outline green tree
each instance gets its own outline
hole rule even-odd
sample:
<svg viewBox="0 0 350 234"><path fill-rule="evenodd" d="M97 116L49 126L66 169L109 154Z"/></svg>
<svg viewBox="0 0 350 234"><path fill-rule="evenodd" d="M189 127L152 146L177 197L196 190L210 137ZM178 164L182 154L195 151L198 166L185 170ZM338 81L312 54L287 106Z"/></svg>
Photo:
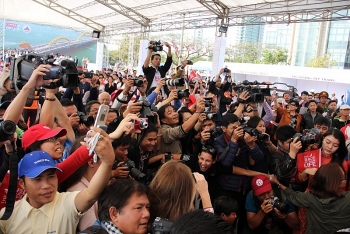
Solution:
<svg viewBox="0 0 350 234"><path fill-rule="evenodd" d="M226 51L226 56L228 56L231 62L232 59L234 61L232 62L247 63L260 63L260 59L262 50L262 44L260 43L243 42L229 47Z"/></svg>
<svg viewBox="0 0 350 234"><path fill-rule="evenodd" d="M330 53L327 53L327 54L317 57L314 58L309 61L306 66L308 67L321 68L331 68L333 66L337 65L337 61L332 59Z"/></svg>
<svg viewBox="0 0 350 234"><path fill-rule="evenodd" d="M267 64L271 64L286 63L288 58L287 53L288 53L287 49L281 47L277 47L274 49L264 49L262 52L262 63Z"/></svg>
<svg viewBox="0 0 350 234"><path fill-rule="evenodd" d="M132 61L133 59L133 65L136 66L138 62L139 52L140 39L140 35L130 35L126 34L121 38L116 41L116 44L120 45L118 49L109 51L109 58L110 64L114 65L117 62L121 64L126 64L128 63L129 55L129 49L133 49L133 56ZM133 48L130 48L131 40L133 40Z"/></svg>

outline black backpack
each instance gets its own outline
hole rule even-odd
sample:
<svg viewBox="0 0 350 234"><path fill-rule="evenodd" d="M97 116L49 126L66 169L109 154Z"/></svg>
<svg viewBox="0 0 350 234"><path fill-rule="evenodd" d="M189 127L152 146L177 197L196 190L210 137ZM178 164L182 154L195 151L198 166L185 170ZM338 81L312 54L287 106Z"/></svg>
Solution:
<svg viewBox="0 0 350 234"><path fill-rule="evenodd" d="M82 231L81 231L76 234L108 234L108 233L105 229L100 226L96 225L92 225L94 226L91 226Z"/></svg>

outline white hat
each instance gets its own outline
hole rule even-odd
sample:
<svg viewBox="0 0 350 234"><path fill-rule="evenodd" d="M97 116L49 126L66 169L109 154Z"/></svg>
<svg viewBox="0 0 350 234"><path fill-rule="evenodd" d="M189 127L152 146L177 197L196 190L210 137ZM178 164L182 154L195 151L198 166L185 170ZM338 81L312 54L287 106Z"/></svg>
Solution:
<svg viewBox="0 0 350 234"><path fill-rule="evenodd" d="M350 109L350 106L346 104L342 104L344 105L340 106L340 110L349 109Z"/></svg>

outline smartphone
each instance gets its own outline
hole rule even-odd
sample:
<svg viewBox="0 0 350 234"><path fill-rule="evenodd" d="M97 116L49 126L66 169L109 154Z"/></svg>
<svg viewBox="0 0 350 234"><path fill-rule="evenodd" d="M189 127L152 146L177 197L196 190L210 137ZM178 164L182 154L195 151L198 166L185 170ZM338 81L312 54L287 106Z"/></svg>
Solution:
<svg viewBox="0 0 350 234"><path fill-rule="evenodd" d="M171 156L172 156L171 152L166 152L165 155L165 162L167 162L171 160Z"/></svg>
<svg viewBox="0 0 350 234"><path fill-rule="evenodd" d="M100 105L97 115L95 120L94 127L98 127L104 130L105 131L107 130L107 126L105 125L105 121L106 121L109 109L109 106L105 105Z"/></svg>

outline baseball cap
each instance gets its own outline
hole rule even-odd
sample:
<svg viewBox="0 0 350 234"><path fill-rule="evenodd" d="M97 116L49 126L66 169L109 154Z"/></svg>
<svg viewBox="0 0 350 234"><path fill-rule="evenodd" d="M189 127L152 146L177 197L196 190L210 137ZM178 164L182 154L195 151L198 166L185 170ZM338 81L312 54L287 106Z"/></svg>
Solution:
<svg viewBox="0 0 350 234"><path fill-rule="evenodd" d="M340 110L349 109L350 109L350 106L346 104L342 104L344 105L340 106Z"/></svg>
<svg viewBox="0 0 350 234"><path fill-rule="evenodd" d="M39 141L46 140L55 136L60 137L65 136L67 133L66 129L60 128L52 129L42 124L38 124L31 127L26 131L24 133L22 137L22 146L25 151L30 145L31 145L37 141Z"/></svg>
<svg viewBox="0 0 350 234"><path fill-rule="evenodd" d="M272 190L272 187L270 182L268 178L264 175L258 175L254 177L252 181L252 187L256 196L258 196L264 193L268 192Z"/></svg>
<svg viewBox="0 0 350 234"><path fill-rule="evenodd" d="M10 104L12 102L9 101L5 101L0 104L0 109L5 109L6 110Z"/></svg>
<svg viewBox="0 0 350 234"><path fill-rule="evenodd" d="M30 178L34 178L38 176L43 172L48 169L56 169L62 172L62 170L57 167L51 156L47 153L43 151L33 151L33 152L26 154L21 160L18 165L18 177L26 176Z"/></svg>
<svg viewBox="0 0 350 234"><path fill-rule="evenodd" d="M328 98L329 95L328 94L326 91L323 91L319 93L319 97L324 97Z"/></svg>

